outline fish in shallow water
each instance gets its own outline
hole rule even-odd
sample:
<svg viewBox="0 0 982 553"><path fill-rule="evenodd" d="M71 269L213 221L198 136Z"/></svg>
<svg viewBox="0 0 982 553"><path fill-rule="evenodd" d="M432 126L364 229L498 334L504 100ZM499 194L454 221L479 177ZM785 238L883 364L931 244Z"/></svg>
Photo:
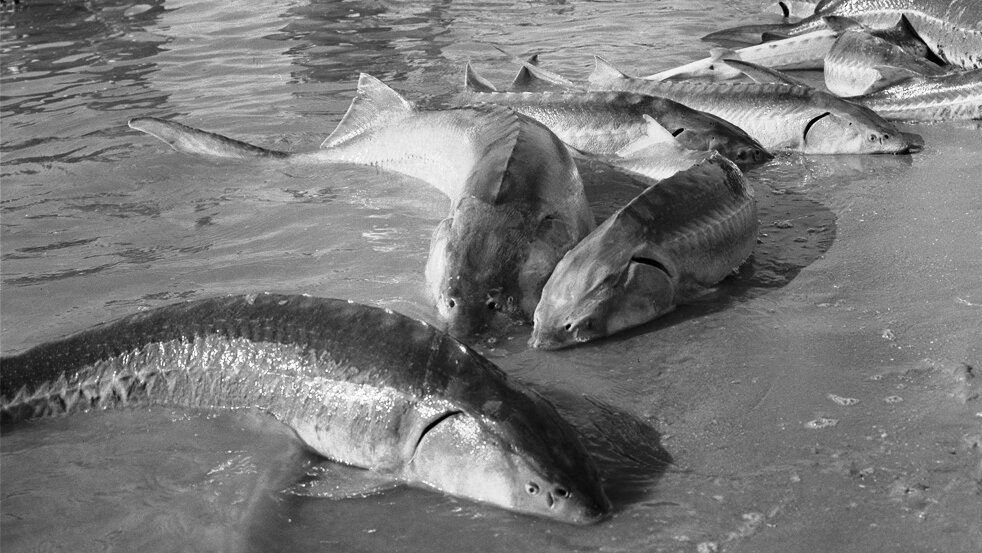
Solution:
<svg viewBox="0 0 982 553"><path fill-rule="evenodd" d="M632 146L633 142L646 139L649 123L643 116L648 116L673 134L681 145L689 149L702 152L717 150L745 169L758 166L773 158L765 148L740 128L716 116L704 113L675 101L651 95L613 91L594 91L571 90L551 92L497 91L495 87L478 75L468 66L465 79L466 91L457 97L462 104L488 104L508 107L535 119L547 126L565 143L581 152L600 155L612 155ZM540 70L526 63L525 70L536 76Z"/></svg>
<svg viewBox="0 0 982 553"><path fill-rule="evenodd" d="M756 205L752 188L737 167L717 153L704 162L652 186L610 217L562 259L546 285L535 313L533 333L529 343L534 348L556 349L600 338L648 322L669 311L687 298L717 283L747 259L756 243L758 228Z"/></svg>
<svg viewBox="0 0 982 553"><path fill-rule="evenodd" d="M629 77L598 56L595 70L589 77L591 88L602 90L617 90L662 96L715 115L740 127L770 150L784 150L815 154L876 153L909 153L919 151L923 143L919 136L904 133L869 109L838 98L831 94L800 84L776 83L713 83L652 81ZM734 60L730 63L745 72L754 65Z"/></svg>
<svg viewBox="0 0 982 553"><path fill-rule="evenodd" d="M0 411L5 423L78 411L146 405L163 405L199 409L253 409L267 413L289 426L310 449L334 461L366 469L379 476L520 512L578 524L597 522L610 510L610 503L598 482L597 469L573 430L544 398L519 386L483 357L427 324L386 310L345 301L310 297L261 294L199 300L142 312L2 359L0 366Z"/></svg>
<svg viewBox="0 0 982 553"><path fill-rule="evenodd" d="M888 119L903 121L932 122L951 120L982 119L982 69L977 69L934 76L914 75L891 85L867 94L848 99L866 106Z"/></svg>
<svg viewBox="0 0 982 553"><path fill-rule="evenodd" d="M896 26L902 17L906 17L912 28L934 54L944 62L968 69L982 68L982 0L834 0L818 3L815 14L794 23L743 26L712 33L706 36L704 40L719 40L751 33L767 33L794 36L828 27L825 17L834 16L851 18L869 28L878 29Z"/></svg>
<svg viewBox="0 0 982 553"><path fill-rule="evenodd" d="M356 97L339 125L316 152L293 154L269 150L153 117L132 119L129 126L160 138L179 151L223 157L283 159L292 163L352 163L376 166L425 180L451 199L451 213L434 231L426 269L427 286L452 334L462 336L481 331L500 311L523 320L531 317L546 279L561 256L594 227L593 215L585 197L582 181L567 148L543 125L506 107L482 106L443 110L421 110L378 79L362 74Z"/></svg>

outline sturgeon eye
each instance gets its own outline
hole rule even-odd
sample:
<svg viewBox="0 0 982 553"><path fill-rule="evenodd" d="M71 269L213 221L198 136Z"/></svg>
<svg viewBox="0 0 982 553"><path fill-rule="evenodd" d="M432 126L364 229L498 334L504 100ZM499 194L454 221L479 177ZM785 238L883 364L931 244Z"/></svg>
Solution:
<svg viewBox="0 0 982 553"><path fill-rule="evenodd" d="M534 482L528 482L526 485L526 492L531 495L537 495L539 492L539 486Z"/></svg>
<svg viewBox="0 0 982 553"><path fill-rule="evenodd" d="M876 136L875 134L871 134L869 135L869 139L871 142L875 142L876 140Z"/></svg>
<svg viewBox="0 0 982 553"><path fill-rule="evenodd" d="M450 308L454 308L456 304L455 300L451 298L451 299L448 300L448 305Z"/></svg>

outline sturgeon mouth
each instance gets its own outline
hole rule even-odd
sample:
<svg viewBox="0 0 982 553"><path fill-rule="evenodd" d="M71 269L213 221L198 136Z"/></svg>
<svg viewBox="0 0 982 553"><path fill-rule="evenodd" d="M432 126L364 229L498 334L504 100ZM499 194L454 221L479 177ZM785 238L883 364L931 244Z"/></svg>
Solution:
<svg viewBox="0 0 982 553"><path fill-rule="evenodd" d="M924 143L923 138L921 135L914 133L900 132L908 145L904 150L896 152L898 154L909 154L918 153L923 150Z"/></svg>

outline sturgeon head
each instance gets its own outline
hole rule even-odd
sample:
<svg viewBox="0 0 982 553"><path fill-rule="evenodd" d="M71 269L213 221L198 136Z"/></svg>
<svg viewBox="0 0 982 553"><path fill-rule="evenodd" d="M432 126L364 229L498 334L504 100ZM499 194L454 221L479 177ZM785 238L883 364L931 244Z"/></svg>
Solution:
<svg viewBox="0 0 982 553"><path fill-rule="evenodd" d="M451 412L427 429L419 438L408 471L412 480L426 484L449 494L499 506L513 511L581 525L599 522L610 512L611 504L601 486L598 470L572 430L546 401L530 391L518 402L498 403L493 400L484 405L494 411L489 417L462 412ZM535 405L534 409L525 409L528 402Z"/></svg>
<svg viewBox="0 0 982 553"><path fill-rule="evenodd" d="M647 189L608 219L564 257L545 286L534 319L535 327L529 344L534 347L553 349L591 340L648 322L667 312L694 292L716 284L744 262L752 251L758 234L757 210L753 190L735 164L719 154L715 155Z"/></svg>
<svg viewBox="0 0 982 553"><path fill-rule="evenodd" d="M793 113L808 114L800 119L803 123L796 150L811 154L838 154L842 153L861 154L906 154L919 152L923 146L923 140L919 135L904 132L869 108L808 86L782 72L739 60L725 60L726 63L739 69L756 82L766 85L770 83L774 88L768 92L803 98Z"/></svg>
<svg viewBox="0 0 982 553"><path fill-rule="evenodd" d="M606 221L561 260L543 290L542 298L534 314L534 329L529 345L536 348L556 349L600 338L651 320L673 309L679 277L674 263L666 252L641 241L641 230L634 224L625 224L620 212Z"/></svg>
<svg viewBox="0 0 982 553"><path fill-rule="evenodd" d="M441 316L447 321L450 334L464 336L484 330L499 311L524 321L530 318L539 300L542 288L556 264L593 226L592 214L585 197L580 176L567 149L552 132L532 119L496 107L491 109L518 122L518 130L510 149L494 149L501 158L485 157L475 166L464 186L464 193L453 205L450 216L439 224L433 235L426 271L426 280Z"/></svg>

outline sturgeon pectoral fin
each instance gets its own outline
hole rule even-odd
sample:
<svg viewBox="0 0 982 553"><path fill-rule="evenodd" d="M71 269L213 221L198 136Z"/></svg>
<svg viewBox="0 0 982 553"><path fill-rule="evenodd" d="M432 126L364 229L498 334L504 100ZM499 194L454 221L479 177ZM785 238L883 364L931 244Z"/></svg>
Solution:
<svg viewBox="0 0 982 553"><path fill-rule="evenodd" d="M670 132L653 118L647 114L642 115L646 123L645 134L641 137L617 151L615 155L623 157L652 147L658 144L669 144L673 143L677 144L676 135Z"/></svg>
<svg viewBox="0 0 982 553"><path fill-rule="evenodd" d="M288 153L263 148L214 133L204 131L182 124L153 117L140 117L132 119L127 123L129 127L149 134L165 142L177 151L186 153L206 155L225 158L258 158L269 157L282 158L289 157Z"/></svg>
<svg viewBox="0 0 982 553"><path fill-rule="evenodd" d="M326 460L311 467L302 481L288 488L283 492L294 495L339 500L353 498L360 498L383 493L400 485L399 481L391 477L373 471L345 465Z"/></svg>
<svg viewBox="0 0 982 553"><path fill-rule="evenodd" d="M510 109L498 106L487 106L488 115L483 130L475 139L476 162L468 175L463 188L467 193L485 202L492 204L497 202L503 180L510 160L515 151L522 122L517 114Z"/></svg>

